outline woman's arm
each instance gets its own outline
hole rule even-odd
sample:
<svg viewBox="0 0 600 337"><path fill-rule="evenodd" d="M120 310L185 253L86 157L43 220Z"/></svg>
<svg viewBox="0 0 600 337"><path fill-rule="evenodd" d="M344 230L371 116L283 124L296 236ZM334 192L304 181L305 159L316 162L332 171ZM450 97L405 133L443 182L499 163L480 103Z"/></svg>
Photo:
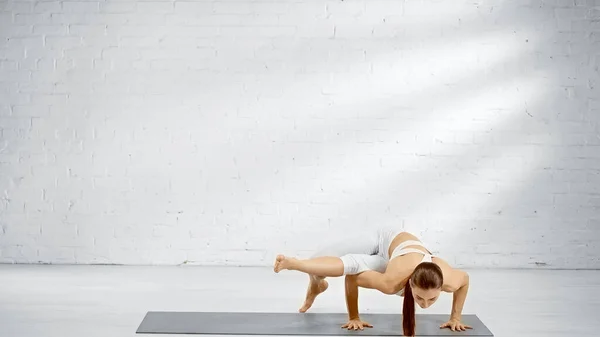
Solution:
<svg viewBox="0 0 600 337"><path fill-rule="evenodd" d="M348 322L341 327L350 330L362 330L365 328L372 328L373 326L369 323L361 320L359 316L358 303L358 285L356 281L357 277L356 275L348 275L345 277L346 301L349 318Z"/></svg>
<svg viewBox="0 0 600 337"><path fill-rule="evenodd" d="M387 265L384 273L372 270L364 271L357 275L357 280L358 286L378 290L385 294L392 295L398 293L404 286L405 282L414 270L414 266L412 269L403 259L392 259Z"/></svg>
<svg viewBox="0 0 600 337"><path fill-rule="evenodd" d="M453 301L451 315L450 319L454 319L460 321L462 316L462 312L466 298L468 293L469 285L469 276L466 272L458 270L454 270L452 273L451 283L450 287L454 290L453 293Z"/></svg>
<svg viewBox="0 0 600 337"><path fill-rule="evenodd" d="M395 294L394 284L390 280L387 274L384 274L376 271L368 270L356 275L356 282L359 287L374 289L378 290L385 294Z"/></svg>
<svg viewBox="0 0 600 337"><path fill-rule="evenodd" d="M441 268L444 275L444 282L442 290L445 292L453 293L453 302L450 317L450 321L455 321L460 322L462 316L462 312L469 288L469 275L464 271L451 267L447 262L440 258L436 258L436 262Z"/></svg>
<svg viewBox="0 0 600 337"><path fill-rule="evenodd" d="M356 275L347 275L345 278L345 290L347 309L349 317L349 320L359 320L358 299L358 285L356 281Z"/></svg>
<svg viewBox="0 0 600 337"><path fill-rule="evenodd" d="M461 320L462 312L469 288L469 275L464 271L452 268L446 265L442 269L445 271L443 291L453 293L453 300L450 320L451 319Z"/></svg>

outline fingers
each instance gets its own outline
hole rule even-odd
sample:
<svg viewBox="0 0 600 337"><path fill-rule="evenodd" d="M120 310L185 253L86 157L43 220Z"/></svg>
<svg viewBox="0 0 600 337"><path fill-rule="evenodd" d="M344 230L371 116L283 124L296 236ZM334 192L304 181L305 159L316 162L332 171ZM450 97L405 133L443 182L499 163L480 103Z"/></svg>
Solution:
<svg viewBox="0 0 600 337"><path fill-rule="evenodd" d="M444 328L448 328L453 331L466 331L466 329L472 329L472 327L468 325L461 324L457 324L452 322L447 322L441 325L440 324L440 329Z"/></svg>
<svg viewBox="0 0 600 337"><path fill-rule="evenodd" d="M473 328L467 325L463 325L461 324L462 325L457 325L456 328L458 331L466 331L466 329L471 329Z"/></svg>
<svg viewBox="0 0 600 337"><path fill-rule="evenodd" d="M456 331L457 325L455 324L450 323L446 323L442 326L448 328L452 331Z"/></svg>
<svg viewBox="0 0 600 337"><path fill-rule="evenodd" d="M373 326L368 323L346 323L340 328L346 328L349 330L364 330L365 327L372 328Z"/></svg>
<svg viewBox="0 0 600 337"><path fill-rule="evenodd" d="M467 331L465 330L470 328L470 327L466 325L460 324L462 325L458 325L457 328L458 329L461 331Z"/></svg>
<svg viewBox="0 0 600 337"><path fill-rule="evenodd" d="M358 329L362 330L362 327L357 324L353 323L346 323L348 324L344 324L341 328L347 328L349 330L358 330Z"/></svg>

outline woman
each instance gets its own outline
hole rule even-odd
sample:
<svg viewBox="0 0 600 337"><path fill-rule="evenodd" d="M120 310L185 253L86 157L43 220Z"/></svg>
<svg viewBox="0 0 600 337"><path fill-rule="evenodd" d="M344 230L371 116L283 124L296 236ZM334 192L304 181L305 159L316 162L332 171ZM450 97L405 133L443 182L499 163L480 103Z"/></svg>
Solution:
<svg viewBox="0 0 600 337"><path fill-rule="evenodd" d="M415 302L422 308L427 308L435 302L442 291L454 294L450 319L439 328L449 328L453 331L463 331L472 327L461 323L461 315L469 285L469 277L466 272L452 268L443 260L427 250L417 237L410 233L384 229L358 235L352 238L346 238L318 252L309 259L300 259L277 255L273 270L278 273L282 270L294 270L307 273L310 280L304 304L299 311L306 312L312 305L317 295L325 291L329 287L325 277L334 277L345 276L346 300L349 317L349 321L341 327L355 330L373 326L360 319L358 311L358 287L376 289L385 294L395 294L404 297L403 310L403 331L406 336L415 336Z"/></svg>

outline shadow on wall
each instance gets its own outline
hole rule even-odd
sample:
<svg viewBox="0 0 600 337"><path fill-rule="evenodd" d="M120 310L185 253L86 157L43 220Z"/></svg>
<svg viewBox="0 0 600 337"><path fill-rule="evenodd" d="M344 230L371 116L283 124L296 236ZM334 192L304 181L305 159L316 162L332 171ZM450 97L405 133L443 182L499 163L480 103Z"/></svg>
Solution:
<svg viewBox="0 0 600 337"><path fill-rule="evenodd" d="M197 257L206 253L197 242L214 241L207 251L234 249L259 251L269 264L275 250L303 252L321 244L310 239L316 234L337 233L366 226L404 226L447 253L478 252L477 261L455 260L457 264L505 265L514 261L497 255L501 247L484 244L492 239L511 238L518 229L515 222L534 230L545 231L541 216L530 216L529 209L553 206L573 190L572 179L581 178L580 194L589 203L588 212L598 206L585 183L598 181L588 166L594 154L575 146L598 130L584 126L591 113L570 119L560 112L589 112L585 99L595 99L590 91L580 91L584 80L572 78L573 73L585 74L581 59L568 57L587 55L585 31L571 31L570 9L498 1L498 5L470 4L463 7L435 3L435 11L405 2L402 15L385 15L385 25L367 9L349 24L348 3L331 4L330 11L318 18L326 29L336 27L334 38L300 28L302 38L248 38L231 47L236 28L220 30L234 35L194 39L195 24L211 17L189 18L184 22L166 20L149 32L137 26L135 11L118 22L101 20L64 51L66 65L63 71L39 72L29 90L33 99L42 91L77 99L55 105L49 117L35 118L29 137L45 141L54 128L65 133L36 150L37 159L19 159L8 174L24 184L9 188L9 197L21 201L24 210L38 212L40 222L28 226L39 231L42 221L64 228L55 231L85 252L89 247L81 235L146 250L184 250ZM539 261L547 249L531 241L531 232L509 248L518 252L520 264ZM182 48L188 42L198 43L197 59L183 58L176 65L165 61L180 58L166 50ZM66 42L56 39L47 47L32 50L43 59L55 57ZM359 39L345 29L360 22L368 34ZM545 211L551 227L560 224L558 210ZM10 142L9 147L22 155L28 143ZM19 217L15 208L8 219L28 222L36 216ZM42 189L40 203L24 203ZM571 161L573 151L580 151L581 160ZM591 219L589 213L577 213L578 219ZM597 80L597 71L588 71L590 80ZM64 111L70 112L66 118L53 118ZM455 244L471 240L471 248ZM570 205L584 201L572 196ZM21 169L33 166L31 175ZM556 134L568 137L557 141Z"/></svg>
<svg viewBox="0 0 600 337"><path fill-rule="evenodd" d="M554 71L555 64L543 58L552 58L557 47L544 45L555 40L552 31L544 30L530 16L547 10L528 7L526 12L508 5L500 8L482 7L473 23L463 20L453 33L444 33L444 40L414 38L412 46L405 41L386 49L375 47L380 54L364 60L373 63L373 74L336 73L324 89L320 70L326 71L327 65L301 77L304 81L281 83L275 79L259 91L242 94L243 106L238 101L222 102L216 88L211 90L214 100L198 105L210 121L211 106L225 114L214 115L213 130L195 131L193 108L183 119L168 121L165 136L172 137L178 130L193 142L192 156L188 146L177 152L171 138L158 147L169 176L161 178L162 185L181 206L171 205L173 212L187 213L195 204L210 222L205 233L211 233L210 226L226 226L226 245L232 249L263 250L274 237L295 238L287 249L310 249L309 237L326 227L335 232L367 225L393 224L398 220L422 225L433 230L417 229L426 238L444 237L444 245L459 247L454 244L472 232L482 241L491 226L507 229L496 205L502 205L507 191L520 195L519 189L549 165L554 147L548 144L548 123L554 119L551 109L560 97L556 93L564 78ZM512 262L491 256L474 261L454 261L458 264L504 264ZM158 118L154 126L146 119L147 134L152 136L165 127L163 118ZM530 197L529 203L547 205L550 200L543 194ZM273 228L271 237L253 229L266 219L265 227ZM323 93L319 100L299 103L305 95ZM308 59L294 65L293 57L285 67L305 69ZM245 81L262 80L262 75L239 75ZM442 27L423 30L425 36ZM262 92L275 92L279 95L260 96ZM202 236L203 228L195 228L197 235ZM306 47L301 44L290 56ZM190 194L190 183L198 187ZM485 37L475 39L475 31ZM293 229L304 226L301 234ZM156 162L156 157L150 157L148 163ZM473 178L474 174L481 174L479 181ZM137 163L133 152L131 164ZM457 211L453 206L471 213ZM187 104L196 104L194 98ZM180 230L175 227L169 233Z"/></svg>
<svg viewBox="0 0 600 337"><path fill-rule="evenodd" d="M390 86L395 79L388 73L378 73L385 86L371 77L370 82L362 83L359 77L340 78L338 83L355 83L353 91L336 90L325 103L328 107L320 109L316 107L308 112L281 105L283 100L264 101L257 103L268 112L276 108L307 113L312 117L304 120L287 112L290 117L287 129L284 121L271 117L271 125L267 119L254 126L255 119L247 118L248 125L240 126L241 131L224 134L226 144L219 145L206 142L201 152L213 165L203 169L204 180L227 186L223 181L209 179L221 175L225 167L229 167L236 186L243 181L254 186L248 186L250 191L233 197L242 198L243 203L254 200L271 201L269 183L277 183L276 189L290 177L278 178L277 173L293 172L290 168L295 166L296 170L328 169L327 160L337 161L348 153L347 146L378 141L414 139L417 132L405 133L414 129L414 123L429 123L426 114L431 114L437 105L443 105L443 99L438 99L434 102L423 102L438 93L449 98L460 89L432 88L410 92L415 88L407 88L414 82L409 79L410 71L401 67L392 68L388 71L402 77L398 80L409 83L399 87ZM454 69L443 69L445 62L436 66L447 76L447 85L455 84L453 78L461 72ZM373 86L381 89L383 94L373 90L366 97L374 96L365 102L363 93ZM390 120L398 123L397 128L405 132L396 134L389 128ZM304 88L297 83L290 92L305 92ZM417 68L420 57L406 57ZM321 173L310 171L308 179L322 177ZM403 51L395 54L390 49L385 62L390 62L389 53L402 58ZM341 173L333 166L327 174ZM449 42L446 55L454 51ZM455 54L469 58L469 54L455 52ZM307 86L320 87L319 83L308 83ZM258 150L254 147L258 143L265 146ZM465 65L465 71L472 69L473 65ZM222 195L230 202L232 195ZM252 125L252 131L242 128ZM240 208L235 204L229 204L233 208ZM360 97L360 102L355 101L354 97ZM249 168L240 173L242 167ZM180 123L189 123L187 119ZM260 142L251 141L260 138ZM289 152L290 148L298 151ZM505 66L499 62L498 67Z"/></svg>
<svg viewBox="0 0 600 337"><path fill-rule="evenodd" d="M584 40L574 45L567 41L560 27L556 30L525 34L526 52L512 56L523 63L508 62L506 78L514 83L515 97L501 97L500 108L496 109L486 100L477 101L485 104L472 108L481 117L481 111L491 109L498 119L498 123L487 125L490 131L475 135L472 146L464 144L449 147L452 157L444 157L450 153L420 153L426 159L415 165L422 169L433 168L431 175L413 172L404 165L367 183L363 175L356 174L356 204L348 194L342 202L346 207L332 209L340 231L365 225L376 226L402 219L415 222L425 227L411 226L425 236L435 238L444 237L443 245L449 253L476 250L478 258L472 261L454 261L458 264L486 266L525 266L530 265L556 267L575 266L586 268L597 264L598 260L588 260L594 244L589 240L589 235L598 236L591 228L599 199L592 197L597 191L587 183L597 181L597 147L583 148L582 144L597 145L597 121L589 111L581 96L573 97L574 88L592 99L588 84L597 81L597 72L590 71L591 80L579 79L574 84L572 74L585 73L582 68L593 68L593 61L585 58L581 68L579 54L568 61L561 49L566 44L576 50L584 47ZM565 196L574 191L570 177L576 177L586 176L576 197ZM401 187L390 189L388 176L400 173L403 177ZM317 215L312 219L299 217L296 227L313 220L327 226L332 223ZM578 228L568 236L563 235L565 219L578 218L569 222ZM419 189L429 176L438 183L432 188ZM560 255L559 250L571 247L583 254ZM360 207L371 194L381 202ZM573 164L566 164L572 157L571 147L581 152ZM341 191L351 190L346 181L341 180L338 186ZM357 161L354 167L371 169L378 166L369 167ZM461 242L472 242L473 249L465 249ZM550 232L536 240L536 233L546 230ZM303 195L297 203L316 199ZM389 200L394 200L401 211L390 211L394 206ZM480 86L481 91L493 92L493 87ZM436 170L451 167L449 174ZM571 206L560 201L564 198L569 198ZM463 190L469 191L460 203ZM407 210L405 202L416 207ZM477 97L478 92L463 91ZM516 76L519 71L529 75ZM441 150L446 146L431 146ZM381 129L394 128L387 124ZM576 110L573 118L567 115ZM327 182L316 185L320 189ZM585 36L585 31L574 35ZM472 175L481 175L478 181ZM482 117L483 121L495 120ZM337 170L337 176L345 174Z"/></svg>
<svg viewBox="0 0 600 337"><path fill-rule="evenodd" d="M444 147L435 144L436 134L426 134L432 122L448 122L444 115L444 108L449 102L456 103L464 96L476 96L479 91L493 90L481 85L477 86L477 73L465 76L473 81L463 79L457 80L453 77L459 75L460 71L453 72L443 68L448 62L438 61L441 72L445 70L455 76L448 76L446 86L436 87L429 86L407 89L412 82L408 77L411 73L409 69L396 69L398 75L406 75L398 81L407 81L409 85L403 85L407 91L403 92L397 87L378 86L385 94L374 93L375 98L371 101L364 102L362 94L367 84L356 81L350 77L340 82L345 83L356 83L352 91L333 90L337 95L331 95L334 107L322 110L322 115L312 111L313 116L321 116L323 122L316 126L312 123L320 119L310 119L306 125L295 119L293 125L295 129L282 131L293 133L285 137L278 153L271 145L264 151L257 151L252 148L252 143L240 144L234 148L246 154L242 159L235 157L240 162L251 162L256 170L240 172L235 167L233 178L239 180L231 185L220 184L223 181L206 179L219 186L209 190L216 192L218 187L238 185L244 183L248 184L248 191L239 191L244 194L226 194L221 195L226 205L217 207L229 214L237 214L232 219L232 227L245 233L245 229L253 225L252 218L239 219L244 213L245 205L256 203L267 203L274 200L296 204L295 208L285 209L294 213L289 222L294 225L282 228L289 230L302 224L313 222L324 225L330 225L328 218L338 218L334 222L350 221L350 229L363 225L362 220L380 220L373 214L378 208L365 209L359 206L371 192L378 193L389 188L389 180L384 178L378 180L385 186L380 189L365 182L375 182L377 178L364 178L375 169L378 174L381 169L380 159L385 161L399 152L405 156L398 156L399 162L403 164L408 160L419 169L426 170L422 164L426 162L440 169L449 158L441 156L442 162L437 163L433 160L421 160L421 158L436 158L434 154L430 157L432 149ZM489 115L483 116L474 108L466 107L471 115L465 121L486 128L491 127L485 123L494 117L501 117L503 112L509 113L516 112L511 118L518 118L520 113L525 118L531 118L526 105L531 95L541 94L534 86L540 83L528 83L524 87L531 92L518 93L518 101L512 103L518 106L498 101L498 97L492 97L494 106L484 101L477 107L484 110L493 109ZM499 62L495 65L506 72L500 76L508 82L512 81L510 75L516 75L525 70L522 56L527 50L535 48L532 43L524 39L520 41L517 33L507 32L507 40L493 41L499 45L490 50L498 52L508 45L512 46L512 53L507 52L510 61L495 59ZM407 156L411 151L410 147L401 148L397 141L410 140L413 145L417 145L416 139L425 134L432 140L431 147L425 145L423 149L414 149L412 153L423 155L411 157ZM316 200L325 204L327 196L336 201L331 201L332 207L320 207L313 216L299 215L304 209L310 209L310 203ZM512 119L507 122L506 130L499 129L498 134L486 134L484 129L480 130L482 134L473 137L495 136L494 145L499 140L498 136L507 130L521 131L519 124L513 127L509 122L516 122ZM347 163L348 145L353 145L352 155L363 152L367 155L355 159L349 167L332 165L328 160L341 164ZM422 198L426 198L426 193L420 198L414 198L410 195L389 196L395 200L409 200L416 206L423 202ZM214 151L224 156L215 158L213 168L218 169L223 167L217 163L225 163L231 158L227 152ZM392 142L388 152L381 158L380 145L364 144L382 142ZM469 146L461 144L452 148L451 155L460 156ZM388 175L407 171L406 166L394 167L393 163L388 170L384 170ZM487 64L479 64L485 68L479 70L486 74L491 81L490 73L495 74L494 66L486 69ZM397 115L403 115L396 120L403 123L399 127L400 131L395 136L393 123ZM414 181L423 174L408 170L409 180ZM347 116L339 119L330 119L332 110ZM211 167L202 172L208 177L215 177L222 171L211 173ZM393 84L394 78L382 77L388 86ZM291 141L295 144L297 151L288 153ZM418 67L418 61L423 59L414 56L411 64ZM466 67L465 72L473 69L472 65L459 64L455 65ZM351 109L353 117L359 116L364 118L350 118L345 107ZM254 242L254 249L264 246L264 242ZM416 51L407 47L409 51L401 49L400 55ZM307 183L312 184L313 191L306 191ZM470 56L468 52L460 52L455 55ZM416 106L422 107L408 113L407 110ZM353 167L367 172L354 173ZM464 125L457 131L470 131ZM360 97L362 102L354 102L353 97ZM320 192L332 185L332 191ZM272 209L265 212L277 213L279 209ZM355 195L348 195L349 190L357 191ZM502 84L498 84L499 92L503 93ZM435 121L437 110L442 116ZM530 56L526 60L533 63L535 59ZM337 179L339 184L332 183L329 179ZM346 102L347 106L337 104L338 101ZM446 55L453 52L450 47L447 53L439 53ZM298 233L293 232L288 235L297 237ZM404 191L415 191L411 188L403 188ZM204 198L212 198L214 194L208 194ZM433 102L422 102L433 97ZM417 129L415 125L421 125L424 129ZM372 160L370 164L359 160ZM277 178L277 175L286 175L285 178ZM415 89L416 94L411 94L410 89ZM377 87L378 82L368 83ZM277 129L277 124L273 122L273 129ZM355 186L347 186L350 180ZM400 217L407 216L399 211ZM379 221L370 221L370 223L382 223ZM391 107L383 102L391 102ZM359 200L352 202L353 196ZM518 83L514 90L519 91ZM498 54L487 55L492 58ZM542 76L539 81L546 82ZM328 176L323 178L324 170ZM376 111L369 111L370 106ZM450 134L451 139L457 134ZM317 141L315 135L321 136ZM278 168L274 173L272 167ZM448 142L456 142L455 138ZM288 167L285 171L281 166ZM331 217L324 217L325 213ZM343 176L349 179L344 181ZM464 143L464 139L458 141ZM295 174L300 176L293 178ZM383 217L387 216L384 211ZM450 149L452 145L445 148ZM268 184L278 184L273 186Z"/></svg>
<svg viewBox="0 0 600 337"><path fill-rule="evenodd" d="M455 263L459 265L512 267L543 266L550 268L595 268L599 261L594 255L600 233L593 226L598 223L598 193L600 146L598 115L590 105L598 99L598 95L593 93L593 86L598 80L597 66L590 57L593 53L588 32L573 27L585 27L585 21L590 22L591 9L578 8L573 10L575 14L567 24L563 22L553 29L547 29L536 39L543 43L534 50L537 61L532 65L535 71L544 70L548 85L541 89L542 99L534 104L527 100L527 110L531 123L525 117L522 131L505 134L506 139L498 143L501 153L487 153L486 157L498 154L492 161L493 165L478 176L482 183L493 183L488 187L490 196L476 200L441 197L432 206L429 200L421 205L428 205L428 211L438 213L430 219L419 217L412 227L433 241L444 237L438 248L446 254L461 253ZM450 185L456 183L458 191L466 184L470 189L474 184L473 179L448 179L444 176L443 184ZM476 252L471 259L465 251ZM465 216L454 218L453 213L461 213ZM468 161L474 159L470 156L460 156ZM465 230L448 230L459 226ZM469 248L463 248L466 242Z"/></svg>

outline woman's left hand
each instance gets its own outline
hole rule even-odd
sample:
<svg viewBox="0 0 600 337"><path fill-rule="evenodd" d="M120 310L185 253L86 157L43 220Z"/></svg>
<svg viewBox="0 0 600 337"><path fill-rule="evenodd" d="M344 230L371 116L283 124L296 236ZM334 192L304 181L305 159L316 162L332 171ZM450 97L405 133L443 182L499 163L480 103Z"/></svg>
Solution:
<svg viewBox="0 0 600 337"><path fill-rule="evenodd" d="M440 326L440 328L449 328L453 331L464 331L467 329L472 329L472 327L461 323L460 320L456 319L450 319L450 320Z"/></svg>

